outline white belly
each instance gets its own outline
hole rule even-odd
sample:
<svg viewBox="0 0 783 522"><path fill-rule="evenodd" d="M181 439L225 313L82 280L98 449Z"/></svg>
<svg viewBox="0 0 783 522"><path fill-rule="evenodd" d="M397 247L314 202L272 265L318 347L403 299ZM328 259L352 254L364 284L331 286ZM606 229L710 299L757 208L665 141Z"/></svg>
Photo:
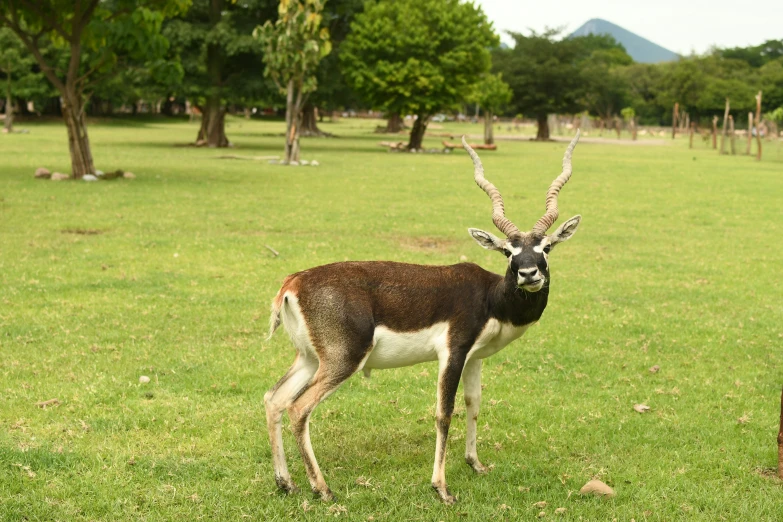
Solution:
<svg viewBox="0 0 783 522"><path fill-rule="evenodd" d="M382 326L376 327L373 342L373 348L364 365L364 369L380 369L402 367L414 365L419 363L438 360L438 355L446 352L448 340L448 323L442 322L425 329L414 332L397 332Z"/></svg>
<svg viewBox="0 0 783 522"><path fill-rule="evenodd" d="M448 323L444 322L416 332L397 332L382 326L376 327L373 342L373 348L362 367L366 370L403 367L436 360L447 353L449 327ZM469 352L466 361L474 358L481 359L491 356L524 334L531 324L518 327L492 319L487 323Z"/></svg>

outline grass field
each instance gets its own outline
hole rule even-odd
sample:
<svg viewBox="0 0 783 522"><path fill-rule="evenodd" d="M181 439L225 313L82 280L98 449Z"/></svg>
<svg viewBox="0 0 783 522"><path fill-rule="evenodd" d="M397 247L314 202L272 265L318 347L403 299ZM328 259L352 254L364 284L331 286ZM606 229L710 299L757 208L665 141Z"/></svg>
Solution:
<svg viewBox="0 0 783 522"><path fill-rule="evenodd" d="M691 152L685 140L654 147L582 143L574 154L574 176L560 195L561 216L583 215L579 233L552 255L553 284L549 307L539 325L484 364L479 456L495 469L479 477L464 463L464 405L459 404L450 435L447 477L459 504L443 507L429 487L434 447L435 363L353 377L315 411L311 427L316 456L339 503L323 504L307 492L287 497L275 491L261 397L293 361L293 349L283 332L265 342L269 302L287 273L339 260L384 259L431 264L454 264L463 256L495 272L505 270L505 259L476 245L465 231L470 225L492 231L489 200L474 184L468 155L387 154L364 122L347 120L325 126L340 138L304 140L304 159L318 159L320 167L281 167L264 162L215 159L225 151L173 147L194 139L197 124L153 120L110 122L90 127L97 168L133 170L138 179L95 183L38 181L31 177L36 166L69 172L64 126L25 124L31 134L0 135L0 520L314 520L337 517L350 520L428 520L533 519L543 510L532 505L545 500L547 520L780 520L783 513L783 484L772 476L783 370L782 240L783 155L779 144L767 144L761 164L745 156L721 157L703 147ZM513 141L483 155L487 176L503 191L509 216L524 230L541 215L547 185L559 173L564 144ZM228 135L239 147L230 154L280 154L282 124L231 120ZM581 498L576 492L593 476L616 488L615 499ZM286 432L288 462L300 487L308 483L291 435ZM40 410L35 403L54 398L61 404ZM635 413L635 403L650 405L650 413Z"/></svg>

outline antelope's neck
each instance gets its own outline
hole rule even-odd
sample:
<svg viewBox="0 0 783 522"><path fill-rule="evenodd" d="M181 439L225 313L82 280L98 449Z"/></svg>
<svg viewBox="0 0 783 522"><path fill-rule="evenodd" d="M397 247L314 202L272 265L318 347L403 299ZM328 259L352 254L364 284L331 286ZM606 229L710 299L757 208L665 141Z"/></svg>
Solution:
<svg viewBox="0 0 783 522"><path fill-rule="evenodd" d="M514 275L507 273L505 277L497 283L490 295L490 308L492 317L502 322L520 326L529 324L539 320L547 305L550 281L547 281L547 285L536 293L526 292L518 287Z"/></svg>

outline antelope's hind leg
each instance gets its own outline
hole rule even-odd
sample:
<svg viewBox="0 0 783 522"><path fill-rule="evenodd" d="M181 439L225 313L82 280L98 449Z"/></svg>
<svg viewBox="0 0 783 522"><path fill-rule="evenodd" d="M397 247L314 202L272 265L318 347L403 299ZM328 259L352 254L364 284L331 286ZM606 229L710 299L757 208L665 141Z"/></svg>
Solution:
<svg viewBox="0 0 783 522"><path fill-rule="evenodd" d="M269 435L276 483L279 488L287 493L292 493L298 490L288 471L283 445L282 432L282 414L292 403L296 397L312 378L318 367L318 362L313 358L308 359L299 353L293 365L283 377L264 396L267 424Z"/></svg>
<svg viewBox="0 0 783 522"><path fill-rule="evenodd" d="M346 360L331 363L322 360L318 369L310 382L288 409L292 429L304 462L304 466L313 492L321 497L325 501L334 501L334 496L325 481L315 457L310 439L309 428L310 417L316 406L333 392L358 369L358 364L353 364Z"/></svg>

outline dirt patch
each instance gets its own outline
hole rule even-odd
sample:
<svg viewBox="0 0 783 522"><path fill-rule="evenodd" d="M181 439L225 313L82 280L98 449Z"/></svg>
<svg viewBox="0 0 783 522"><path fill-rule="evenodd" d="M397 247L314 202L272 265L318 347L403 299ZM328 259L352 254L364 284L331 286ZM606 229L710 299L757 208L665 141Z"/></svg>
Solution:
<svg viewBox="0 0 783 522"><path fill-rule="evenodd" d="M404 236L396 239L400 246L407 250L419 252L428 252L447 253L452 251L457 242L453 240L449 239L427 236L414 237L408 236Z"/></svg>
<svg viewBox="0 0 783 522"><path fill-rule="evenodd" d="M88 229L74 228L72 229L65 229L61 230L61 233L66 234L89 235L97 235L105 233L103 230L95 229Z"/></svg>
<svg viewBox="0 0 783 522"><path fill-rule="evenodd" d="M777 469L773 468L763 467L757 467L754 471L759 475L765 478L777 481L782 482L777 475Z"/></svg>

